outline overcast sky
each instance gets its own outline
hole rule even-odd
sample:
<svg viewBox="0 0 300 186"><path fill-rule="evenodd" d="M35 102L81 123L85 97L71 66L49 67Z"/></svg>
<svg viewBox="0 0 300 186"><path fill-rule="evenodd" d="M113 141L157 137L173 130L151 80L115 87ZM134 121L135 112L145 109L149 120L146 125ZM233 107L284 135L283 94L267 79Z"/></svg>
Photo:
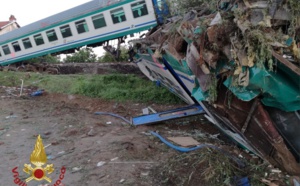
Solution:
<svg viewBox="0 0 300 186"><path fill-rule="evenodd" d="M8 0L4 1L1 4L0 17L0 21L8 21L10 15L14 15L16 17L17 21L17 22L20 26L24 26L44 18L48 17L52 15L63 11L74 7L85 3L91 1L89 0Z"/></svg>

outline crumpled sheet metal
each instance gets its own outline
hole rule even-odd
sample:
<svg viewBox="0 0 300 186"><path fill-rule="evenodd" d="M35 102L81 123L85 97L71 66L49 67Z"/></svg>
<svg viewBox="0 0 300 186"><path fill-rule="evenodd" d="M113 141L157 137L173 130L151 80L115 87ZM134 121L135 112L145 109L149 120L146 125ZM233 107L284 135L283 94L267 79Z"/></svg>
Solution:
<svg viewBox="0 0 300 186"><path fill-rule="evenodd" d="M244 137L255 149L259 156L266 160L272 164L278 166L287 171L293 174L300 175L300 166L293 155L288 149L282 137L278 131L275 124L263 105L258 100L257 104L252 113L250 112L251 108L255 103L254 100L247 102L242 101L234 96L230 98L229 93L225 93L229 90L223 85L219 85L220 87L218 100L214 103L215 107L209 107L211 112L217 114L219 118L221 118L227 126ZM247 123L247 118L251 119Z"/></svg>
<svg viewBox="0 0 300 186"><path fill-rule="evenodd" d="M261 101L264 105L281 109L287 111L295 111L300 110L300 84L296 82L291 81L286 75L279 72L272 72L257 67L249 68L250 74L249 85L246 87L234 86L232 82L232 78L228 78L223 84L230 89L238 98L244 101L250 101L261 94L263 97ZM296 74L293 78L297 78Z"/></svg>
<svg viewBox="0 0 300 186"><path fill-rule="evenodd" d="M168 28L159 34L164 40L149 35L149 40L155 43L163 58L167 60L173 68L185 73L187 65L197 80L191 94L198 102L208 100L212 83L211 79L217 77L219 83L215 88L217 92L217 100L212 103L204 102L217 120L221 120L227 127L238 135L243 136L243 140L250 144L252 149L261 157L274 165L281 167L292 174L300 174L299 164L285 143L293 139L288 135L284 136L274 123L273 118L268 115L267 108L274 108L289 112L300 110L300 69L295 63L300 62L296 55L300 49L300 41L285 33L277 32L276 28L281 27L287 28L290 20L290 14L286 9L282 9L283 2L278 1L270 7L267 1L242 0L231 6L224 11L219 10L212 13L204 12L198 9L198 13L194 11L183 19L169 23ZM274 50L267 53L270 58L264 63L260 54L267 51L258 51L269 47ZM259 98L258 107L251 114L251 104ZM282 58L285 53L289 55L294 55L296 62ZM296 36L300 34L300 24L296 25ZM250 31L255 37L248 37ZM260 41L264 41L263 45L258 45ZM271 9L269 13L262 11ZM227 13L235 9L234 13ZM233 99L229 99L229 94Z"/></svg>
<svg viewBox="0 0 300 186"><path fill-rule="evenodd" d="M293 150L293 152L295 155L298 162L300 162L300 137L299 133L300 129L299 121L300 117L300 111L294 112L285 112L281 110L273 108L267 108L268 112L273 119L274 122L277 129L283 138L286 139L286 142L289 148Z"/></svg>

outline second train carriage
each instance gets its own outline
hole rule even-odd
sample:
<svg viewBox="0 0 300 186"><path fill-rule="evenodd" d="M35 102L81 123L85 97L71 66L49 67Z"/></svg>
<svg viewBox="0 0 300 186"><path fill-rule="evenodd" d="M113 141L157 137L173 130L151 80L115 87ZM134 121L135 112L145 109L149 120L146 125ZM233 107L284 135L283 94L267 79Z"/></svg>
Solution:
<svg viewBox="0 0 300 186"><path fill-rule="evenodd" d="M100 45L104 42L149 29L156 26L168 12L164 0L94 0L46 18L0 36L0 65L6 65L44 55L63 52L72 49L86 45Z"/></svg>

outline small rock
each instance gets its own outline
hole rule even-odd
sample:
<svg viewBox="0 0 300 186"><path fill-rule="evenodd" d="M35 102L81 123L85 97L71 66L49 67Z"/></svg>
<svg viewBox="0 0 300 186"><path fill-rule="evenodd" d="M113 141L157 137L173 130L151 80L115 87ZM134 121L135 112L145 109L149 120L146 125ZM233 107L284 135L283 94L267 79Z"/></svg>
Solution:
<svg viewBox="0 0 300 186"><path fill-rule="evenodd" d="M0 145L3 145L4 143L5 142L0 142Z"/></svg>
<svg viewBox="0 0 300 186"><path fill-rule="evenodd" d="M274 173L281 173L282 171L278 169L272 169L271 172Z"/></svg>
<svg viewBox="0 0 300 186"><path fill-rule="evenodd" d="M15 115L11 115L4 117L7 119L13 118L17 118L17 116Z"/></svg>
<svg viewBox="0 0 300 186"><path fill-rule="evenodd" d="M58 145L60 143L57 141L55 141L50 144L52 145Z"/></svg>
<svg viewBox="0 0 300 186"><path fill-rule="evenodd" d="M73 167L71 173L74 173L79 171L83 168L79 167Z"/></svg>
<svg viewBox="0 0 300 186"><path fill-rule="evenodd" d="M103 143L99 140L95 142L98 144L99 144Z"/></svg>
<svg viewBox="0 0 300 186"><path fill-rule="evenodd" d="M121 183L125 182L125 179L121 179L120 182Z"/></svg>
<svg viewBox="0 0 300 186"><path fill-rule="evenodd" d="M59 155L61 154L65 154L65 151L61 151L61 152L56 153Z"/></svg>
<svg viewBox="0 0 300 186"><path fill-rule="evenodd" d="M94 136L95 134L95 132L93 128L92 127L88 133L88 136Z"/></svg>
<svg viewBox="0 0 300 186"><path fill-rule="evenodd" d="M111 159L111 161L114 161L118 159L118 157L114 157L116 158Z"/></svg>
<svg viewBox="0 0 300 186"><path fill-rule="evenodd" d="M75 96L73 95L68 95L68 99L71 100L75 99Z"/></svg>
<svg viewBox="0 0 300 186"><path fill-rule="evenodd" d="M103 166L106 162L102 161L101 161L97 163L97 167L99 167Z"/></svg>
<svg viewBox="0 0 300 186"><path fill-rule="evenodd" d="M142 171L141 176L148 176L149 174L149 172L143 172Z"/></svg>
<svg viewBox="0 0 300 186"><path fill-rule="evenodd" d="M49 135L53 132L47 131L43 133L45 134L43 135Z"/></svg>
<svg viewBox="0 0 300 186"><path fill-rule="evenodd" d="M117 132L116 131L112 131L109 133L113 134L117 134Z"/></svg>
<svg viewBox="0 0 300 186"><path fill-rule="evenodd" d="M47 155L47 160L51 160L54 159L54 156L50 155L48 157Z"/></svg>
<svg viewBox="0 0 300 186"><path fill-rule="evenodd" d="M151 136L152 134L149 132L142 132L140 133L147 136Z"/></svg>

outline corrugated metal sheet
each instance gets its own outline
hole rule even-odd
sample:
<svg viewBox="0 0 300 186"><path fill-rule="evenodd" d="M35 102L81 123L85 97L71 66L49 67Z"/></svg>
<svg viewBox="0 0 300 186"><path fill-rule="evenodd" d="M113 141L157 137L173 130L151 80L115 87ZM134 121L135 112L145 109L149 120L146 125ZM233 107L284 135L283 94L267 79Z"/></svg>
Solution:
<svg viewBox="0 0 300 186"><path fill-rule="evenodd" d="M67 10L38 21L25 26L0 36L0 43L10 40L35 31L54 24L65 21L66 20L71 19L90 12L107 6L113 4L124 1L125 0L93 0L91 1L86 3Z"/></svg>

